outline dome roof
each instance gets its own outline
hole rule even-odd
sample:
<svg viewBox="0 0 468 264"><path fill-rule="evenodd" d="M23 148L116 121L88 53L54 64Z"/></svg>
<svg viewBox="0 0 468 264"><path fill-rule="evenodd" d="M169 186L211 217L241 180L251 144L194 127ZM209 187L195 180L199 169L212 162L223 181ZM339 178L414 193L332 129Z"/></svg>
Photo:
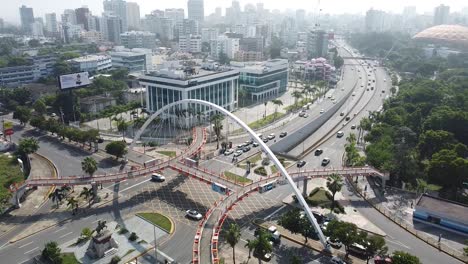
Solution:
<svg viewBox="0 0 468 264"><path fill-rule="evenodd" d="M450 44L460 45L464 46L468 46L468 27L457 25L439 25L424 30L413 37L415 39L420 40L424 40L437 43Z"/></svg>

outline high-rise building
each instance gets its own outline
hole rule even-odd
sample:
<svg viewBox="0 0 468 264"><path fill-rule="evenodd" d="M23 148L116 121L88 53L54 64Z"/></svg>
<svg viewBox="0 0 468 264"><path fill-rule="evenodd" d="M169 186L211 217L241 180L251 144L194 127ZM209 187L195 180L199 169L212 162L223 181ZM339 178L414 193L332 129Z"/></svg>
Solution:
<svg viewBox="0 0 468 264"><path fill-rule="evenodd" d="M164 13L165 13L164 16L173 20L174 22L175 29L175 33L178 37L180 35L183 30L183 26L185 14L184 13L184 9L180 8L172 8L170 9L166 9Z"/></svg>
<svg viewBox="0 0 468 264"><path fill-rule="evenodd" d="M416 16L416 6L405 6L403 10L403 17L407 18L411 18L415 16Z"/></svg>
<svg viewBox="0 0 468 264"><path fill-rule="evenodd" d="M84 6L83 7L75 9L76 20L76 24L78 25L82 25L82 26L85 30L89 30L88 17L90 13L89 8Z"/></svg>
<svg viewBox="0 0 468 264"><path fill-rule="evenodd" d="M49 14L45 14L46 26L46 28L47 32L51 33L55 33L58 32L58 26L57 22L56 13L47 13Z"/></svg>
<svg viewBox="0 0 468 264"><path fill-rule="evenodd" d="M43 23L39 20L35 21L31 24L31 32L34 37L43 37L44 35L44 27Z"/></svg>
<svg viewBox="0 0 468 264"><path fill-rule="evenodd" d="M451 7L442 4L435 8L434 13L434 18L433 23L434 25L438 25L447 24L449 20L450 8Z"/></svg>
<svg viewBox="0 0 468 264"><path fill-rule="evenodd" d="M124 47L132 49L133 48L141 48L152 49L155 47L156 41L156 36L155 34L150 32L136 31L131 31L123 33L120 35L121 41L121 43Z"/></svg>
<svg viewBox="0 0 468 264"><path fill-rule="evenodd" d="M214 58L219 58L219 55L222 53L226 54L230 59L234 59L235 55L239 50L239 38L230 38L225 35L221 35L223 36L218 36L218 38L210 41L211 51L210 55Z"/></svg>
<svg viewBox="0 0 468 264"><path fill-rule="evenodd" d="M67 24L76 25L77 23L76 15L75 10L69 9L65 9L63 15L62 13L61 20L62 24Z"/></svg>
<svg viewBox="0 0 468 264"><path fill-rule="evenodd" d="M385 12L378 10L371 9L366 12L365 25L367 33L368 32L382 32L384 29L385 16Z"/></svg>
<svg viewBox="0 0 468 264"><path fill-rule="evenodd" d="M201 38L202 42L208 42L208 43L212 40L217 39L219 33L217 28L202 28L201 33Z"/></svg>
<svg viewBox="0 0 468 264"><path fill-rule="evenodd" d="M189 19L198 21L201 24L204 20L204 1L202 0L188 0L188 17Z"/></svg>
<svg viewBox="0 0 468 264"><path fill-rule="evenodd" d="M305 24L305 20L306 12L304 9L299 9L297 10L296 11L296 20L297 26L302 28Z"/></svg>
<svg viewBox="0 0 468 264"><path fill-rule="evenodd" d="M35 22L34 19L33 8L25 7L27 6L23 5L19 8L20 13L21 25L23 30L27 32L31 32L32 28L31 25Z"/></svg>
<svg viewBox="0 0 468 264"><path fill-rule="evenodd" d="M222 11L221 7L216 7L215 10L215 14L216 18L221 18L222 16Z"/></svg>
<svg viewBox="0 0 468 264"><path fill-rule="evenodd" d="M108 41L116 43L120 43L120 35L122 32L122 22L121 18L115 15L111 12L107 13L108 12L104 12L101 18L100 27L104 38Z"/></svg>
<svg viewBox="0 0 468 264"><path fill-rule="evenodd" d="M139 29L141 28L140 13L140 9L139 5L135 2L127 2L127 14L128 26L134 29Z"/></svg>
<svg viewBox="0 0 468 264"><path fill-rule="evenodd" d="M179 50L184 52L195 53L200 53L202 50L202 41L200 36L190 35L180 35L179 38Z"/></svg>
<svg viewBox="0 0 468 264"><path fill-rule="evenodd" d="M118 17L121 21L121 32L125 32L128 31L128 26L127 9L127 5L126 1L122 0L105 0L103 3L104 8L104 12L109 13L107 12L112 12L114 16Z"/></svg>
<svg viewBox="0 0 468 264"><path fill-rule="evenodd" d="M313 30L308 32L308 39L307 43L309 56L313 58L324 57L326 57L328 53L328 43L329 41L327 32L323 30Z"/></svg>

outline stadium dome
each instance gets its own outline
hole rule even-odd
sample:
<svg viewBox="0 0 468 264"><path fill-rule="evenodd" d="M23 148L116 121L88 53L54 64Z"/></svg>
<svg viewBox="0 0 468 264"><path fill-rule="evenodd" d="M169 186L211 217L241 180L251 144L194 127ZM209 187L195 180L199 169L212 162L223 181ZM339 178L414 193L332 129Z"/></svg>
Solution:
<svg viewBox="0 0 468 264"><path fill-rule="evenodd" d="M428 42L440 44L446 44L459 46L468 47L468 27L457 25L439 25L424 30L414 36L413 39L426 41Z"/></svg>

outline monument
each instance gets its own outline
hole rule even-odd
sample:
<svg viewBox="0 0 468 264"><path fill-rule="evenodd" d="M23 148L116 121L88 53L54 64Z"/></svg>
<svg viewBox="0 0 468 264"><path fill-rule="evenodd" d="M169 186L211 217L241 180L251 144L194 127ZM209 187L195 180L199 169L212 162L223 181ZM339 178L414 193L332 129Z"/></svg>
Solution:
<svg viewBox="0 0 468 264"><path fill-rule="evenodd" d="M95 259L101 258L115 253L117 251L118 245L116 241L112 237L112 233L108 230L103 229L107 228L106 221L98 221L98 225L95 230L96 234L97 235L93 236L90 244L86 252L86 253L90 258Z"/></svg>

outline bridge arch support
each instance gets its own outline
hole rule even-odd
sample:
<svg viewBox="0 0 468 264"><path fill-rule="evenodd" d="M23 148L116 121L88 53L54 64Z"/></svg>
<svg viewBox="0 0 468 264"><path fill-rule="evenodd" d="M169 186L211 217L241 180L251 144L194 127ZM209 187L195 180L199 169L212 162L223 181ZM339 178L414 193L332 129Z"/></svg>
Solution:
<svg viewBox="0 0 468 264"><path fill-rule="evenodd" d="M282 176L286 179L304 210L310 222L311 222L319 236L321 242L325 248L330 249L322 232L318 223L307 204L300 191L296 186L293 180L274 154L270 149L257 135L251 128L236 116L227 110L213 103L196 99L185 99L174 102L163 107L151 115L139 130L135 136L129 148L132 149L140 138L143 132L150 124L153 120L164 112L172 107L181 105L182 106L192 103L209 107L219 112L233 120L249 134L259 145L263 151L278 169Z"/></svg>

